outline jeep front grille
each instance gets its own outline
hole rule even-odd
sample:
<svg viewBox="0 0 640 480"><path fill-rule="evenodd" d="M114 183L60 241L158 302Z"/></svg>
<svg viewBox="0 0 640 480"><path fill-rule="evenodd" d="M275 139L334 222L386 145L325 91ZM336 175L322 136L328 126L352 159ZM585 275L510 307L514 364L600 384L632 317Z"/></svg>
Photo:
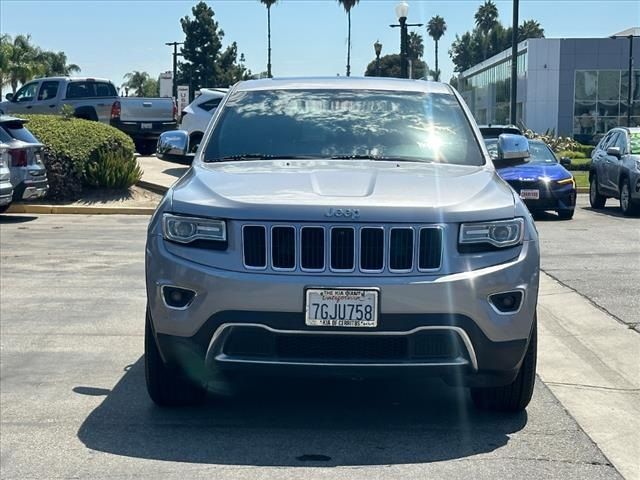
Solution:
<svg viewBox="0 0 640 480"><path fill-rule="evenodd" d="M245 268L279 271L322 272L349 273L358 272L368 274L389 272L395 274L440 270L443 247L443 230L440 226L425 225L398 226L378 225L351 226L335 225L261 225L247 224L242 227L243 260Z"/></svg>

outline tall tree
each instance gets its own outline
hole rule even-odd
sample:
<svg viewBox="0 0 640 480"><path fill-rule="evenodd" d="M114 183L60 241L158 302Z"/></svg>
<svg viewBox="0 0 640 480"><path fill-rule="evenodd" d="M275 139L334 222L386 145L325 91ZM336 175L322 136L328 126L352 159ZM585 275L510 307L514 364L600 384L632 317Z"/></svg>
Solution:
<svg viewBox="0 0 640 480"><path fill-rule="evenodd" d="M519 26L518 31L518 41L523 41L530 38L544 38L544 30L541 26L540 23L534 20L525 20L523 24Z"/></svg>
<svg viewBox="0 0 640 480"><path fill-rule="evenodd" d="M474 16L476 26L483 35L484 55L484 59L488 59L489 42L488 38L489 34L498 24L498 11L496 6L492 0L485 0L484 4L480 6Z"/></svg>
<svg viewBox="0 0 640 480"><path fill-rule="evenodd" d="M415 32L410 32L408 35L408 45L407 52L408 58L414 61L422 58L424 54L424 46L423 37L419 34Z"/></svg>
<svg viewBox="0 0 640 480"><path fill-rule="evenodd" d="M388 77L401 78L401 59L399 54L391 54L380 57L380 75L383 77ZM422 60L419 59L412 62L413 78L426 78L429 70L427 64ZM365 76L377 76L376 60L372 60L368 65L365 72Z"/></svg>
<svg viewBox="0 0 640 480"><path fill-rule="evenodd" d="M338 0L338 3L342 5L345 10L347 14L348 20L348 25L347 56L346 75L350 76L351 65L350 64L351 42L351 10L360 0Z"/></svg>
<svg viewBox="0 0 640 480"><path fill-rule="evenodd" d="M38 63L37 58L41 51L32 44L30 35L18 35L13 39L7 35L3 35L3 51L6 56L4 62L7 64L6 71L3 75L11 86L14 95L19 85L31 80L35 76L42 73L42 65Z"/></svg>
<svg viewBox="0 0 640 480"><path fill-rule="evenodd" d="M53 76L60 75L67 76L75 73L79 73L81 70L79 66L75 64L67 64L67 55L63 52L43 51L37 57L37 61L41 63L44 69L43 76Z"/></svg>
<svg viewBox="0 0 640 480"><path fill-rule="evenodd" d="M267 74L268 78L272 78L271 61L271 29L270 12L271 8L278 0L259 0L266 6L267 12L267 17L268 23L267 21L268 31L268 53Z"/></svg>
<svg viewBox="0 0 640 480"><path fill-rule="evenodd" d="M443 17L436 15L430 19L427 25L427 31L429 36L434 40L435 46L435 71L434 80L438 81L440 78L440 73L438 59L438 43L439 41L446 31L447 27L446 23Z"/></svg>
<svg viewBox="0 0 640 480"><path fill-rule="evenodd" d="M203 1L201 1L192 8L193 19L187 15L180 20L185 37L184 44L180 51L185 61L179 64L178 80L189 84L192 93L203 87L227 86L246 77L248 73L245 68L237 64L237 45L234 43L222 51L222 40L225 34L214 19L214 10Z"/></svg>
<svg viewBox="0 0 640 480"><path fill-rule="evenodd" d="M150 79L149 73L142 71L134 71L126 74L123 77L125 81L122 86L127 88L131 90L135 90L136 96L141 97L145 96L145 85Z"/></svg>

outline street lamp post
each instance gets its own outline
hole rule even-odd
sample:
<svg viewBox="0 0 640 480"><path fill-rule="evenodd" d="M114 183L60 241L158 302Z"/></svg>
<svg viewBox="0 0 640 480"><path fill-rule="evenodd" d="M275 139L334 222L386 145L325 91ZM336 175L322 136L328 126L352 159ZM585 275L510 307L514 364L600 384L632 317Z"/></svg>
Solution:
<svg viewBox="0 0 640 480"><path fill-rule="evenodd" d="M179 55L176 48L180 45L184 45L184 42L169 42L164 44L168 46L173 46L173 53L172 86L172 94L174 98L177 98L177 58L180 54Z"/></svg>
<svg viewBox="0 0 640 480"><path fill-rule="evenodd" d="M376 76L380 77L380 57L382 48L382 44L377 40L374 44L374 49L376 57Z"/></svg>
<svg viewBox="0 0 640 480"><path fill-rule="evenodd" d="M640 30L636 28L637 29L631 29L609 37L613 39L622 38L628 38L629 40L628 76L627 105L627 126L631 128L631 119L633 103L632 88L633 90L633 39L640 36Z"/></svg>
<svg viewBox="0 0 640 480"><path fill-rule="evenodd" d="M517 56L519 13L519 0L513 0L512 35L511 71L510 86L510 122L512 125L516 125L517 119Z"/></svg>
<svg viewBox="0 0 640 480"><path fill-rule="evenodd" d="M395 12L399 23L390 25L393 28L400 28L401 37L400 38L401 75L402 78L408 78L408 69L407 65L408 51L408 27L422 27L424 24L410 24L406 23L409 6L406 1L403 0L395 6Z"/></svg>

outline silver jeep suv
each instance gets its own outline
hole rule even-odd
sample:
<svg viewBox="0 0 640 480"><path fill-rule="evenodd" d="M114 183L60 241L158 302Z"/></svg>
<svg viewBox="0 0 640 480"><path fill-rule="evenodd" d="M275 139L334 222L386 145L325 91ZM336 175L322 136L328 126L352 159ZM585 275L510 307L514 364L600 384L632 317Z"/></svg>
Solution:
<svg viewBox="0 0 640 480"><path fill-rule="evenodd" d="M146 251L147 308L145 354L147 388L152 400L161 405L177 405L199 400L212 386L240 375L347 376L440 376L453 385L468 386L478 407L514 411L525 409L533 392L536 358L536 310L539 276L539 247L535 226L523 202L496 173L475 123L460 96L447 84L389 79L311 79L252 80L234 85L216 111L190 169L167 193L150 222ZM504 134L499 140L499 161L516 164L529 154L525 137ZM176 155L185 154L188 136L184 131L163 133L160 151Z"/></svg>

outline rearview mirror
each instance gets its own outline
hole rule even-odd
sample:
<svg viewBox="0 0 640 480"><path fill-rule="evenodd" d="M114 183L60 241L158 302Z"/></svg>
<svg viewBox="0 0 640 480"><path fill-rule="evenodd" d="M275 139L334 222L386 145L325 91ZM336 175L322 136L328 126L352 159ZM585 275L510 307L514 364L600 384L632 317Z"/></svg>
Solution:
<svg viewBox="0 0 640 480"><path fill-rule="evenodd" d="M189 136L187 132L183 130L175 130L162 133L158 139L156 151L156 157L165 160L171 160L184 161L192 159L194 155L188 155L188 150Z"/></svg>
<svg viewBox="0 0 640 480"><path fill-rule="evenodd" d="M614 147L608 147L607 150L607 155L613 156L619 159L621 156L621 151L620 147L612 146Z"/></svg>
<svg viewBox="0 0 640 480"><path fill-rule="evenodd" d="M13 93L8 93L5 95L5 99L8 101L11 101L13 98Z"/></svg>
<svg viewBox="0 0 640 480"><path fill-rule="evenodd" d="M529 144L527 138L522 135L510 134L502 134L498 137L497 146L497 158L493 160L497 168L502 168L508 166L513 166L526 163L530 155L529 152Z"/></svg>
<svg viewBox="0 0 640 480"><path fill-rule="evenodd" d="M572 162L570 158L566 157L561 157L560 160L560 164L565 167L569 167L570 166Z"/></svg>

